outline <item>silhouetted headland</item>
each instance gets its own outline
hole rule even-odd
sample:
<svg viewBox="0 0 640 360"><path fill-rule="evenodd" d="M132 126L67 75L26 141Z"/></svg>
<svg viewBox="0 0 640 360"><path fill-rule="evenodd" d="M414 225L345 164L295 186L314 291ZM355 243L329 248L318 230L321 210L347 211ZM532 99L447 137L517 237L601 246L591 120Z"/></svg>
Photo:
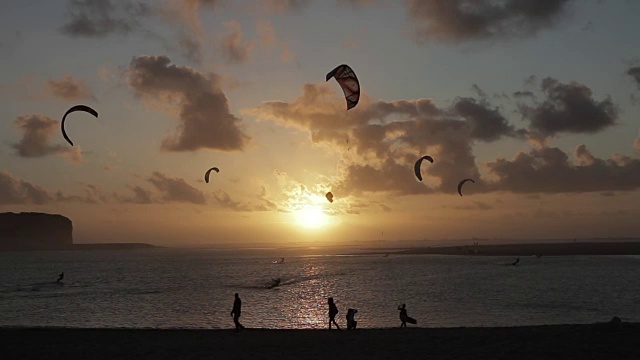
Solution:
<svg viewBox="0 0 640 360"><path fill-rule="evenodd" d="M155 248L153 245L141 243L112 243L90 244L73 244L73 225L70 219L62 215L30 212L31 213L0 213L0 251L28 251L91 250L125 250Z"/></svg>
<svg viewBox="0 0 640 360"><path fill-rule="evenodd" d="M572 242L570 243L534 243L491 245L477 245L415 248L402 250L392 253L397 255L410 254L464 255L495 256L534 256L538 257L545 256L593 255L640 255L640 242Z"/></svg>
<svg viewBox="0 0 640 360"><path fill-rule="evenodd" d="M79 329L51 328L21 329L0 329L0 336L7 345L2 351L3 358L10 359L136 359L282 359L511 359L635 359L640 358L640 323L609 323L596 324L485 328L451 328L359 329L355 331L248 329L238 333L232 330Z"/></svg>

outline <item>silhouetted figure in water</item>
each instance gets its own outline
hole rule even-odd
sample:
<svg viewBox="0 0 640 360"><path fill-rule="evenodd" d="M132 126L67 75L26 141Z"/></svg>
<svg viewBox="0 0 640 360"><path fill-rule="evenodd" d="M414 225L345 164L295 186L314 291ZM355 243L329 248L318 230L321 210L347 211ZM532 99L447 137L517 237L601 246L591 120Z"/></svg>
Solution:
<svg viewBox="0 0 640 360"><path fill-rule="evenodd" d="M240 331L240 330L244 329L244 326L239 322L239 318L241 315L241 300L238 293L235 293L235 299L232 311L231 312L231 316L233 316L235 327L236 325L236 332Z"/></svg>
<svg viewBox="0 0 640 360"><path fill-rule="evenodd" d="M64 272L62 272L59 276L59 277L56 281L57 283L61 283L62 279L63 281L64 276Z"/></svg>
<svg viewBox="0 0 640 360"><path fill-rule="evenodd" d="M511 265L515 266L519 263L520 259L518 258L517 257L516 261L511 264Z"/></svg>
<svg viewBox="0 0 640 360"><path fill-rule="evenodd" d="M357 322L354 317L355 317L355 315L358 311L357 309L353 309L349 308L346 316L347 324L347 330L356 329L357 323Z"/></svg>
<svg viewBox="0 0 640 360"><path fill-rule="evenodd" d="M330 297L329 299L328 297L329 311L329 330L331 330L331 323L335 324L336 328L339 330L341 329L335 320L335 317L338 313L339 312L334 302L332 297Z"/></svg>

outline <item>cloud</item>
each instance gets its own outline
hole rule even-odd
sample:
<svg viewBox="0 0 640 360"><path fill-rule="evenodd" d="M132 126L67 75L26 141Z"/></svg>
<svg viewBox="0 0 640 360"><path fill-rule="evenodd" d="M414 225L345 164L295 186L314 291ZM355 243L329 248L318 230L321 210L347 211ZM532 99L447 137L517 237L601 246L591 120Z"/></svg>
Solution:
<svg viewBox="0 0 640 360"><path fill-rule="evenodd" d="M155 171L150 178L146 179L162 194L161 199L164 202L177 202L190 203L199 205L203 205L207 202L204 193L190 185L183 178L172 178L162 173ZM143 190L140 194L136 194L137 197L141 195L144 197L138 199L143 199L148 193Z"/></svg>
<svg viewBox="0 0 640 360"><path fill-rule="evenodd" d="M69 0L68 5L68 21L60 28L61 32L67 35L75 37L103 37L113 33L126 34L136 30L140 25L139 21L141 17L147 16L150 12L149 6L142 2L130 0Z"/></svg>
<svg viewBox="0 0 640 360"><path fill-rule="evenodd" d="M136 95L144 99L169 104L177 109L180 123L174 134L164 139L162 143L162 149L166 151L194 151L200 149L209 149L227 151L242 150L250 139L241 129L241 120L230 113L227 99L220 86L220 77L215 74L204 74L188 67L179 67L175 65L170 65L171 60L165 56L144 56L132 58L128 71L128 82L134 90Z"/></svg>
<svg viewBox="0 0 640 360"><path fill-rule="evenodd" d="M258 36L260 45L268 47L275 45L278 41L275 30L271 22L264 20L258 20L256 23L256 32Z"/></svg>
<svg viewBox="0 0 640 360"><path fill-rule="evenodd" d="M343 194L360 194L364 192L390 192L402 194L430 193L437 190L452 193L456 192L456 185L460 179L470 177L479 180L479 174L472 151L472 144L476 142L492 142L504 137L520 137L523 131L512 128L499 110L484 100L469 98L459 98L448 108L439 108L429 99L400 100L388 102L382 101L371 102L367 98L361 99L359 107L348 113L344 112L344 103L325 85L304 84L302 96L289 103L277 101L265 102L251 112L261 119L268 119L284 126L292 126L309 132L312 142L344 150L349 149L350 156L355 157L343 171L344 178L334 183L334 189ZM413 162L424 154L430 154L438 159L435 163L428 165L428 176L440 182L433 187L417 182L412 176Z"/></svg>
<svg viewBox="0 0 640 360"><path fill-rule="evenodd" d="M60 79L52 79L47 82L47 87L50 93L55 96L64 100L74 100L95 99L94 95L88 87L83 81L75 79L73 76L65 75Z"/></svg>
<svg viewBox="0 0 640 360"><path fill-rule="evenodd" d="M29 158L42 157L56 154L68 158L74 162L79 163L83 162L82 154L79 148L75 147L71 147L61 144L51 144L50 141L59 128L59 121L55 120L43 115L35 114L19 116L14 123L17 128L22 132L22 138L16 143L12 144L12 147L18 156Z"/></svg>
<svg viewBox="0 0 640 360"><path fill-rule="evenodd" d="M177 30L179 39L179 44L182 50L182 55L195 62L199 63L202 58L202 43L205 39L205 35L199 18L199 14L202 8L215 9L220 5L220 0L169 0L164 7L159 10L160 15L170 24L174 26Z"/></svg>
<svg viewBox="0 0 640 360"><path fill-rule="evenodd" d="M542 82L541 88L546 97L542 103L538 103L534 106L523 104L519 106L522 116L530 122L530 129L544 138L553 136L559 133L595 133L615 124L618 117L618 111L616 106L609 97L599 101L593 99L591 88L575 82L564 84L553 78L545 78Z"/></svg>
<svg viewBox="0 0 640 360"><path fill-rule="evenodd" d="M487 185L486 191L508 191L516 193L575 193L609 191L628 191L640 188L640 160L618 155L611 159L598 159L589 152L585 145L581 145L576 148L574 155L578 163L572 163L563 151L554 147L546 147L532 150L528 153L520 152L513 160L499 159L487 164L489 171L498 180Z"/></svg>
<svg viewBox="0 0 640 360"><path fill-rule="evenodd" d="M293 11L300 11L310 3L310 0L262 0L263 10L270 12L279 13L283 13Z"/></svg>
<svg viewBox="0 0 640 360"><path fill-rule="evenodd" d="M221 41L220 48L227 63L236 64L240 64L248 61L254 47L254 41L247 41L243 39L242 27L240 23L236 21L231 21L224 24L228 32L223 37Z"/></svg>
<svg viewBox="0 0 640 360"><path fill-rule="evenodd" d="M640 89L640 66L636 66L638 67L632 67L627 70L626 74L634 79L637 84L639 89Z"/></svg>
<svg viewBox="0 0 640 360"><path fill-rule="evenodd" d="M407 0L407 7L408 13L416 28L416 36L419 41L433 39L445 42L461 42L494 38L504 38L532 36L542 29L551 26L565 13L571 0L503 0L499 1L491 0Z"/></svg>
<svg viewBox="0 0 640 360"><path fill-rule="evenodd" d="M150 191L139 186L129 186L127 187L133 191L133 196L121 196L115 193L114 196L118 202L124 203L139 204L152 204L158 202L154 200Z"/></svg>
<svg viewBox="0 0 640 360"><path fill-rule="evenodd" d="M12 175L5 171L0 171L0 204L6 205L27 204L34 204L41 205L50 202L52 199L51 195L44 189L27 181L13 177Z"/></svg>
<svg viewBox="0 0 640 360"><path fill-rule="evenodd" d="M219 190L214 193L214 198L218 204L224 208L230 209L234 211L244 212L265 211L276 211L280 210L277 204L267 198L266 190L264 186L263 186L259 195L256 196L257 202L240 202L232 199L226 191Z"/></svg>
<svg viewBox="0 0 640 360"><path fill-rule="evenodd" d="M106 203L108 199L103 194L101 190L98 186L92 184L84 183L79 183L84 187L85 193L84 195L65 195L60 191L56 192L55 197L55 202L69 202L91 204Z"/></svg>
<svg viewBox="0 0 640 360"><path fill-rule="evenodd" d="M378 0L337 0L338 5L347 5L352 7L355 9L375 4Z"/></svg>

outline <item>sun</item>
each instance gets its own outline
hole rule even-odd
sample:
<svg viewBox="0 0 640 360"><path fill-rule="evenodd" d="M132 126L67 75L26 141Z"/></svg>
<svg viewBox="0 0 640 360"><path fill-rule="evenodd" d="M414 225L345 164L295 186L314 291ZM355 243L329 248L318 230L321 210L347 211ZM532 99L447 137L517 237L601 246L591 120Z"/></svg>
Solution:
<svg viewBox="0 0 640 360"><path fill-rule="evenodd" d="M328 222L328 217L322 211L321 207L307 207L307 208L296 210L294 214L295 219L298 224L303 227L312 229L319 228L325 226Z"/></svg>

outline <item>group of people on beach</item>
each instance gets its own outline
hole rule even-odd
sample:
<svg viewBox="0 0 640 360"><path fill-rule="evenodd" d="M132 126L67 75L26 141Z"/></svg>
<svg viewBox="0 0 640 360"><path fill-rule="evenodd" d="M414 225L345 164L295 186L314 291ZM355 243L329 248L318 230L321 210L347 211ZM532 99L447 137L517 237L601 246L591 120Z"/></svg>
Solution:
<svg viewBox="0 0 640 360"><path fill-rule="evenodd" d="M238 293L235 293L235 300L230 314L233 318L236 329L237 332L245 328L239 321L241 314L242 303ZM329 330L333 329L331 328L333 323L338 330L341 330L335 318L339 311L332 297L328 297L329 313L328 311L329 319ZM407 323L416 324L416 320L407 315L406 305L403 304L397 308L400 312L401 328L407 327ZM355 314L359 311L356 309L349 308L346 315L347 325L347 330L355 330L357 326L357 322L355 319Z"/></svg>

